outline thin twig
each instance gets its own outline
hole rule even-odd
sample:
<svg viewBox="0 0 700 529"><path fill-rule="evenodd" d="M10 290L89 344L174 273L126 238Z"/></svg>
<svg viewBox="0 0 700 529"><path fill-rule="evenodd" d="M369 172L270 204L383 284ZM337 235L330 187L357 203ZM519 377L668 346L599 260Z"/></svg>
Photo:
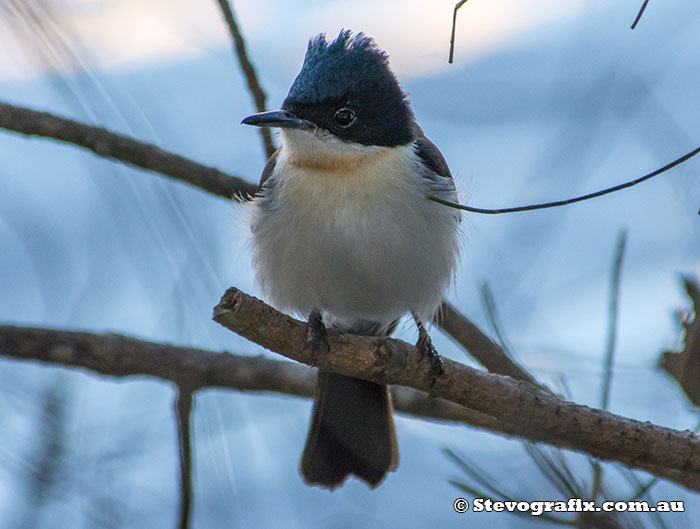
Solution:
<svg viewBox="0 0 700 529"><path fill-rule="evenodd" d="M258 187L240 178L224 173L215 168L202 165L148 143L98 127L51 114L0 102L0 128L30 136L50 138L75 145L90 150L99 156L162 174L176 180L184 182L224 198L242 201L254 195Z"/></svg>
<svg viewBox="0 0 700 529"><path fill-rule="evenodd" d="M453 13L452 26L451 32L449 54L448 61L449 65L453 63L456 31L457 12L466 2L468 0L461 0L455 5Z"/></svg>
<svg viewBox="0 0 700 529"><path fill-rule="evenodd" d="M180 385L177 390L175 402L174 411L177 423L178 435L178 449L180 465L180 506L178 524L178 529L188 529L189 525L192 501L193 486L192 485L192 458L191 435L191 416L193 400L193 392L191 388Z"/></svg>
<svg viewBox="0 0 700 529"><path fill-rule="evenodd" d="M612 378L612 371L617 333L619 295L621 278L622 263L626 246L627 234L626 230L620 234L614 259L611 283L608 336L605 359L603 377L603 384L601 394L601 402L600 407L604 410L608 409L610 389Z"/></svg>
<svg viewBox="0 0 700 529"><path fill-rule="evenodd" d="M445 200L429 195L428 199L446 206L475 213L486 214L499 214L529 211L557 207L575 203L599 197L631 187L641 183L661 174L685 162L700 153L700 146L692 151L656 170L634 180L608 188L574 198L532 205L512 207L496 209L489 209L467 206Z"/></svg>
<svg viewBox="0 0 700 529"><path fill-rule="evenodd" d="M481 296L491 330L495 335L498 340L500 345L504 352L509 358L513 358L513 353L509 344L505 333L502 328L502 324L499 317L494 296L488 282L484 281L481 286Z"/></svg>
<svg viewBox="0 0 700 529"><path fill-rule="evenodd" d="M604 360L603 379L601 394L600 408L604 410L608 409L610 390L612 379L612 372L617 333L618 309L622 264L626 245L627 235L627 231L622 231L619 237L613 262L613 267L611 279L610 300L608 321L609 321L606 351ZM601 493L603 475L603 471L602 467L598 461L594 461L593 466L593 484L592 488L591 499L595 501Z"/></svg>
<svg viewBox="0 0 700 529"><path fill-rule="evenodd" d="M234 49L242 71L246 79L249 90L253 98L255 106L258 112L264 112L266 109L266 94L259 81L254 67L248 56L246 49L245 42L235 18L232 8L228 0L217 0L231 37L233 41ZM268 159L275 152L276 148L272 139L271 130L265 126L259 129L262 138L264 150Z"/></svg>
<svg viewBox="0 0 700 529"><path fill-rule="evenodd" d="M631 24L631 29L634 30L639 22L645 11L649 2L649 0L644 0L644 2L632 25Z"/></svg>

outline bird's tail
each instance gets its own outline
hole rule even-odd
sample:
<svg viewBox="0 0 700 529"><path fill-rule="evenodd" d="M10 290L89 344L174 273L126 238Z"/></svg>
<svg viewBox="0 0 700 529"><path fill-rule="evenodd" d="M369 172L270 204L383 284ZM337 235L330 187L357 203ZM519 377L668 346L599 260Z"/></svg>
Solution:
<svg viewBox="0 0 700 529"><path fill-rule="evenodd" d="M398 448L389 391L387 386L325 371L319 370L317 379L311 423L301 463L301 473L307 483L332 489L341 485L348 476L353 474L374 488L382 481L388 472L394 470L398 463ZM361 334L388 335L396 324L392 324L387 331L385 326L382 332L371 333L366 331Z"/></svg>

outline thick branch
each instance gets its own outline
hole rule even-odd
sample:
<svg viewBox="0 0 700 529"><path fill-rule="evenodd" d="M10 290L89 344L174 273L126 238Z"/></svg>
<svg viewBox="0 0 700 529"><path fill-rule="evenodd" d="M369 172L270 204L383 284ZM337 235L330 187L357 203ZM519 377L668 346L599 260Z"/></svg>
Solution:
<svg viewBox="0 0 700 529"><path fill-rule="evenodd" d="M27 361L39 361L62 366L83 368L103 375L115 377L150 376L173 382L180 387L195 389L217 387L248 391L275 392L304 397L312 397L315 379L314 371L297 363L266 358L261 356L251 357L157 343L115 334L101 334L15 326L0 326L0 356ZM452 422L459 422L507 435L513 434L512 427L493 418L444 400L429 397L427 393L403 387L394 387L392 391L394 407L397 411L422 417Z"/></svg>
<svg viewBox="0 0 700 529"><path fill-rule="evenodd" d="M194 390L209 387L219 387L245 391L275 392L304 397L312 397L314 385L314 371L295 362L260 357L242 356L156 343L115 334L99 334L15 326L0 326L0 356L26 361L39 361L61 366L82 368L110 377L150 376ZM391 388L394 407L398 412L435 420L466 424L502 435L524 437L516 426L482 413L439 398L431 397L427 392L395 385ZM644 469L694 490L700 491L700 475L641 465Z"/></svg>
<svg viewBox="0 0 700 529"><path fill-rule="evenodd" d="M188 183L216 195L231 199L241 200L253 195L256 190L256 186L237 177L226 174L215 168L201 165L181 156L164 150L152 144L139 141L124 135L114 133L106 129L18 106L0 103L0 128L26 135L51 138L87 149L100 156L165 175L173 179Z"/></svg>
<svg viewBox="0 0 700 529"><path fill-rule="evenodd" d="M415 347L398 340L355 336L329 332L329 341L333 353L314 359L318 367L339 373L385 384L396 384L426 391L433 395L481 412L513 425L519 437L588 453L597 458L620 462L632 467L645 468L652 465L678 471L700 473L700 438L689 431L682 432L626 418L566 401L528 383L478 371L445 358L445 372L431 387L431 370L428 362L418 362L419 352ZM312 353L306 346L306 325L231 287L214 310L214 319L227 328L268 349L302 363L311 364L314 360Z"/></svg>

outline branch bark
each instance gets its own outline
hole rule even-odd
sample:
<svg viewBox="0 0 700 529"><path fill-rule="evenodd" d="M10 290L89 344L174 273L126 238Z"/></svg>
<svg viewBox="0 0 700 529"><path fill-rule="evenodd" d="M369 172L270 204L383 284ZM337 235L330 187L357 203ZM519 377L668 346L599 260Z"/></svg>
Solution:
<svg viewBox="0 0 700 529"><path fill-rule="evenodd" d="M315 376L314 371L295 362L276 360L260 356L244 356L152 342L116 334L102 334L6 325L0 327L0 356L26 361L36 361L62 366L85 369L108 377L151 376L194 391L205 388L224 388L245 391L275 392L307 398L313 395ZM397 411L419 417L466 424L506 435L514 434L511 426L486 415L440 399L432 398L425 392L403 387L393 387L392 392L394 407Z"/></svg>
<svg viewBox="0 0 700 529"><path fill-rule="evenodd" d="M314 359L319 368L384 384L395 384L411 387L488 415L513 426L518 436L536 442L543 442L586 453L601 459L618 462L637 468L661 467L674 471L700 474L700 438L689 431L682 432L638 421L566 401L528 383L478 371L445 358L445 373L431 386L431 370L428 362L418 362L419 352L415 347L399 340L364 337L329 332L329 342L333 353ZM236 333L268 349L310 366L314 361L312 353L306 346L306 325L279 312L260 301L230 287L214 311L214 320Z"/></svg>
<svg viewBox="0 0 700 529"><path fill-rule="evenodd" d="M184 182L224 198L243 201L254 195L258 187L238 177L227 174L215 168L202 165L148 143L98 127L54 115L0 102L0 128L26 135L51 138L87 149L102 157L158 173L179 181Z"/></svg>
<svg viewBox="0 0 700 529"><path fill-rule="evenodd" d="M245 42L233 12L233 9L228 0L217 0L233 43L234 50L247 83L249 92L253 98L255 106L258 112L264 112L266 109L266 94L259 82L255 69L249 57L246 49ZM264 150L268 158L272 156L276 149L272 137L270 128L264 127L259 129L261 136Z"/></svg>
<svg viewBox="0 0 700 529"><path fill-rule="evenodd" d="M206 388L223 388L245 391L273 392L308 398L312 396L315 378L314 371L295 362L215 352L152 342L115 334L101 334L5 325L0 327L0 356L26 361L37 361L65 367L80 368L109 377L147 376L174 383L178 387L184 387L193 392ZM415 417L453 423L465 424L505 436L537 441L541 438L525 435L517 425L432 395L428 392L394 385L391 389L395 411ZM700 474L641 464L640 468L675 482L689 489L700 491Z"/></svg>

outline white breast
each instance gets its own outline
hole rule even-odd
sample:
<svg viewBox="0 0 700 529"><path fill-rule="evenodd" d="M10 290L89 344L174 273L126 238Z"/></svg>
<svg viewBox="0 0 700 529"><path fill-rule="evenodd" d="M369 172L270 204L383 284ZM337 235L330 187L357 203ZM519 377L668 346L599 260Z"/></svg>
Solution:
<svg viewBox="0 0 700 529"><path fill-rule="evenodd" d="M420 164L412 145L397 148L371 147L344 144L345 150L328 144L338 140L318 137L307 132L285 131L284 144L268 187L252 204L251 230L255 272L264 294L274 306L306 316L314 309L324 310L331 318L345 324L361 319L388 323L410 310L429 320L439 305L452 278L458 255L458 215L453 210L427 200L425 195L441 193L434 186L444 186L443 194L455 201L456 194L449 178L431 183L420 172Z"/></svg>

